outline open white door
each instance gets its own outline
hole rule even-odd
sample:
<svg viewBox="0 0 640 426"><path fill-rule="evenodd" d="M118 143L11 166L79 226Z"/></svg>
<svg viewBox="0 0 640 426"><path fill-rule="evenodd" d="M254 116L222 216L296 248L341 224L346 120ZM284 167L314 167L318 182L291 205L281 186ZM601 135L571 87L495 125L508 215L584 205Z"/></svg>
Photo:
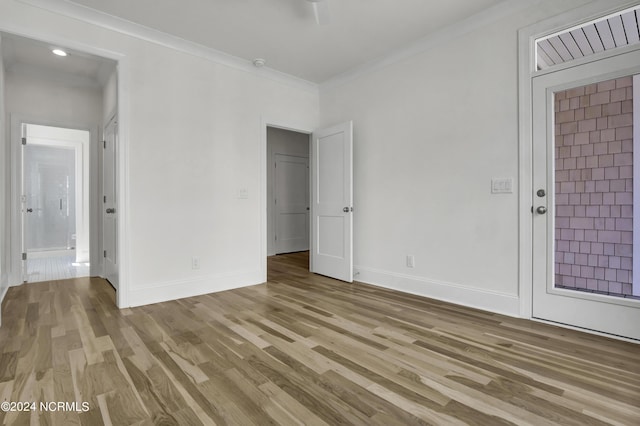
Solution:
<svg viewBox="0 0 640 426"><path fill-rule="evenodd" d="M117 164L117 151L118 147L117 122L115 118L110 121L105 130L105 135L103 154L103 233L104 267L104 276L118 291L118 255L117 251L118 235L117 231L118 221L117 194L116 190Z"/></svg>
<svg viewBox="0 0 640 426"><path fill-rule="evenodd" d="M312 223L310 261L310 271L348 282L353 282L352 229L353 225L352 212L353 191L352 186L353 175L352 170L352 146L353 142L352 121L314 132L312 136L311 166L312 184L311 192L312 200Z"/></svg>

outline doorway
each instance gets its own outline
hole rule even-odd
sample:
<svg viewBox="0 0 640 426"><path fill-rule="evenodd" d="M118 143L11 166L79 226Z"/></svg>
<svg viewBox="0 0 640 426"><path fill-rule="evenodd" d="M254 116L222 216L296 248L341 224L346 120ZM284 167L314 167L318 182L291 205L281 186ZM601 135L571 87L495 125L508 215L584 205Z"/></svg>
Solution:
<svg viewBox="0 0 640 426"><path fill-rule="evenodd" d="M309 250L310 226L310 187L309 160L310 134L268 126L267 131L267 220L268 256L296 252L304 252Z"/></svg>
<svg viewBox="0 0 640 426"><path fill-rule="evenodd" d="M22 123L22 212L23 282L35 282L90 276L89 182L90 178L89 151L90 131Z"/></svg>
<svg viewBox="0 0 640 426"><path fill-rule="evenodd" d="M312 201L309 204L309 252L308 259L309 271L350 283L353 279L353 121L347 121L333 126L310 131L298 130L303 136L309 151L309 170L307 177L310 183L308 199ZM272 239L269 233L273 230L274 210L269 211L275 204L272 187L269 183L275 178L269 178L276 166L273 158L269 155L268 142L269 129L289 130L293 127L279 127L263 120L263 128L261 162L264 167L262 177L263 183L261 201L264 207L262 218L262 260L261 269L264 279L267 280L267 257L275 254L275 234ZM239 189L239 197L243 194Z"/></svg>
<svg viewBox="0 0 640 426"><path fill-rule="evenodd" d="M639 254L637 224L639 168L634 162L640 149L638 138L638 87L640 83L640 65L640 49L630 52L542 75L533 78L533 178L534 185L533 226L533 284L532 317L640 341L640 283L638 266Z"/></svg>

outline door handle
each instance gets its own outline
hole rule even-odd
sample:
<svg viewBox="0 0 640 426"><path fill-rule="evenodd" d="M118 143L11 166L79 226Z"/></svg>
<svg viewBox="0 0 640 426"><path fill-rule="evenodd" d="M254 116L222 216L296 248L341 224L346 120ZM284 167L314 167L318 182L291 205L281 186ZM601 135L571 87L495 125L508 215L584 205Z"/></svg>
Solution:
<svg viewBox="0 0 640 426"><path fill-rule="evenodd" d="M537 206L536 212L539 214L545 214L547 212L547 208L544 206L539 206L538 208Z"/></svg>
<svg viewBox="0 0 640 426"><path fill-rule="evenodd" d="M28 208L27 207L26 212L32 213L30 212L33 212L33 208Z"/></svg>
<svg viewBox="0 0 640 426"><path fill-rule="evenodd" d="M343 212L348 213L349 211L349 207L344 207L343 210Z"/></svg>
<svg viewBox="0 0 640 426"><path fill-rule="evenodd" d="M115 212L115 208L107 208L106 211L107 214L114 214Z"/></svg>

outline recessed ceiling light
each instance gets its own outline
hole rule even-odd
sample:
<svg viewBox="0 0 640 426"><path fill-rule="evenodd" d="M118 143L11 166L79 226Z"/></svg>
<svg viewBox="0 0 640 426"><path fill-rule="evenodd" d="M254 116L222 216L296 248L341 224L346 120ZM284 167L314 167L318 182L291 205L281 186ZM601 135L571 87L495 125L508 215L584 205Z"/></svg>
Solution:
<svg viewBox="0 0 640 426"><path fill-rule="evenodd" d="M58 56L63 56L61 57L67 56L67 54L64 50L58 49L54 49L53 48L52 53Z"/></svg>

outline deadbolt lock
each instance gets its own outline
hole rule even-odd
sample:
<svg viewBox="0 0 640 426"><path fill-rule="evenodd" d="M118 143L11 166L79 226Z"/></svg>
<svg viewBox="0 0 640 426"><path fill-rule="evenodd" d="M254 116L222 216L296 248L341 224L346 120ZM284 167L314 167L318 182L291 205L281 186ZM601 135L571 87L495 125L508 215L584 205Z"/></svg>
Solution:
<svg viewBox="0 0 640 426"><path fill-rule="evenodd" d="M543 189L539 189L536 193L538 197L544 197L546 194L545 190Z"/></svg>

